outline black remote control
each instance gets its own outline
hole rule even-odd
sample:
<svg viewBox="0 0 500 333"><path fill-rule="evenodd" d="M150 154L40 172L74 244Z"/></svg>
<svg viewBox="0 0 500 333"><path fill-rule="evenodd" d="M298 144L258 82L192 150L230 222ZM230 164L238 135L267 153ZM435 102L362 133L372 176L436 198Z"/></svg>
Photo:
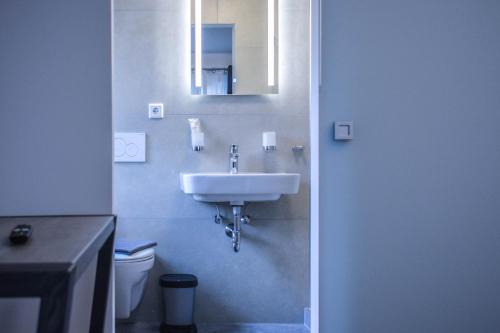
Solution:
<svg viewBox="0 0 500 333"><path fill-rule="evenodd" d="M27 242L30 238L32 234L32 225L22 224L21 225L17 225L14 229L12 229L9 239L12 244L23 244Z"/></svg>

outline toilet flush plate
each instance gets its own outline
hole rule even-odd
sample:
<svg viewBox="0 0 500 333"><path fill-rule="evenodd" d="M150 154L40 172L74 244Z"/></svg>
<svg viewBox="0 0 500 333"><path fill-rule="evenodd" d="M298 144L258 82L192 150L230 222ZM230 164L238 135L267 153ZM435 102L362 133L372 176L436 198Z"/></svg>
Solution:
<svg viewBox="0 0 500 333"><path fill-rule="evenodd" d="M145 133L132 133L118 132L114 134L114 162L146 162L146 137Z"/></svg>

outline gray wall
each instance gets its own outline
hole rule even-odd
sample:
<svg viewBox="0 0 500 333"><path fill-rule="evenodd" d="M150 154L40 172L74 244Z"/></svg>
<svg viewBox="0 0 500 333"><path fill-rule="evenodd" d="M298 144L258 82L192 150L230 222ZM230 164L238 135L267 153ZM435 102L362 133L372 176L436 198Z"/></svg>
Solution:
<svg viewBox="0 0 500 333"><path fill-rule="evenodd" d="M499 218L500 196L500 61L500 2L493 0L427 0L417 1L383 0L377 1L336 0L323 2L323 85L320 92L321 196L321 332L500 332L500 229ZM332 143L331 123L340 119L353 119L356 125L354 142Z"/></svg>
<svg viewBox="0 0 500 333"><path fill-rule="evenodd" d="M144 300L131 320L158 321L161 317L160 291L156 280L161 273L195 273L199 279L196 314L197 322L303 322L303 310L309 303L309 171L308 150L302 155L294 156L290 148L297 144L308 145L308 35L309 5L307 0L282 1L280 35L280 95L244 97L190 96L190 43L189 2L174 0L152 1L117 0L115 4L114 67L114 123L116 131L143 131L147 133L147 162L143 164L114 164L114 209L118 216L118 237L147 238L158 242L156 262ZM179 171L226 171L228 167L228 148L231 143L240 144L241 171L276 171L299 172L303 175L300 193L273 203L249 205L248 212L253 218L253 225L243 227L243 238L240 253L234 254L222 226L213 223L214 207L194 200L180 191L179 184ZM200 117L206 137L206 150L200 153L191 151L188 117ZM278 151L266 154L262 150L262 131L275 130L278 136ZM148 121L147 105L152 102L165 103L165 119Z"/></svg>
<svg viewBox="0 0 500 333"><path fill-rule="evenodd" d="M0 215L64 214L111 213L112 186L111 181L112 166L111 127L111 2L98 0L82 1L32 1L2 0L0 6Z"/></svg>

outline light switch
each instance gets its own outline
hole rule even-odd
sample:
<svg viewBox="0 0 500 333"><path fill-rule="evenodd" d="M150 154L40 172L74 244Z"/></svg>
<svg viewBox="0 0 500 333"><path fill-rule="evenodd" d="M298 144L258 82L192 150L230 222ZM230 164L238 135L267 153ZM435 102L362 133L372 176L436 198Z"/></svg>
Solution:
<svg viewBox="0 0 500 333"><path fill-rule="evenodd" d="M334 134L335 140L352 140L353 138L353 122L351 121L336 121L334 124Z"/></svg>
<svg viewBox="0 0 500 333"><path fill-rule="evenodd" d="M146 150L146 137L145 133L118 133L118 132L114 134L114 162L145 162Z"/></svg>
<svg viewBox="0 0 500 333"><path fill-rule="evenodd" d="M149 118L152 119L160 119L164 117L164 111L163 104L159 103L148 104L149 116Z"/></svg>

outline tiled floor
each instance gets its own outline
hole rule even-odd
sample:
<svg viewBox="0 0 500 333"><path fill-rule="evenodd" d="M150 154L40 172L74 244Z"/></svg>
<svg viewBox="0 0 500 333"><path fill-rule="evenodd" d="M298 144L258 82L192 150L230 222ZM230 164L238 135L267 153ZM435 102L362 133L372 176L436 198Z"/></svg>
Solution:
<svg viewBox="0 0 500 333"><path fill-rule="evenodd" d="M304 325L296 324L198 324L198 333L308 333L308 331ZM118 324L116 331L118 333L146 333L159 332L159 324L151 323L136 323L132 324Z"/></svg>

